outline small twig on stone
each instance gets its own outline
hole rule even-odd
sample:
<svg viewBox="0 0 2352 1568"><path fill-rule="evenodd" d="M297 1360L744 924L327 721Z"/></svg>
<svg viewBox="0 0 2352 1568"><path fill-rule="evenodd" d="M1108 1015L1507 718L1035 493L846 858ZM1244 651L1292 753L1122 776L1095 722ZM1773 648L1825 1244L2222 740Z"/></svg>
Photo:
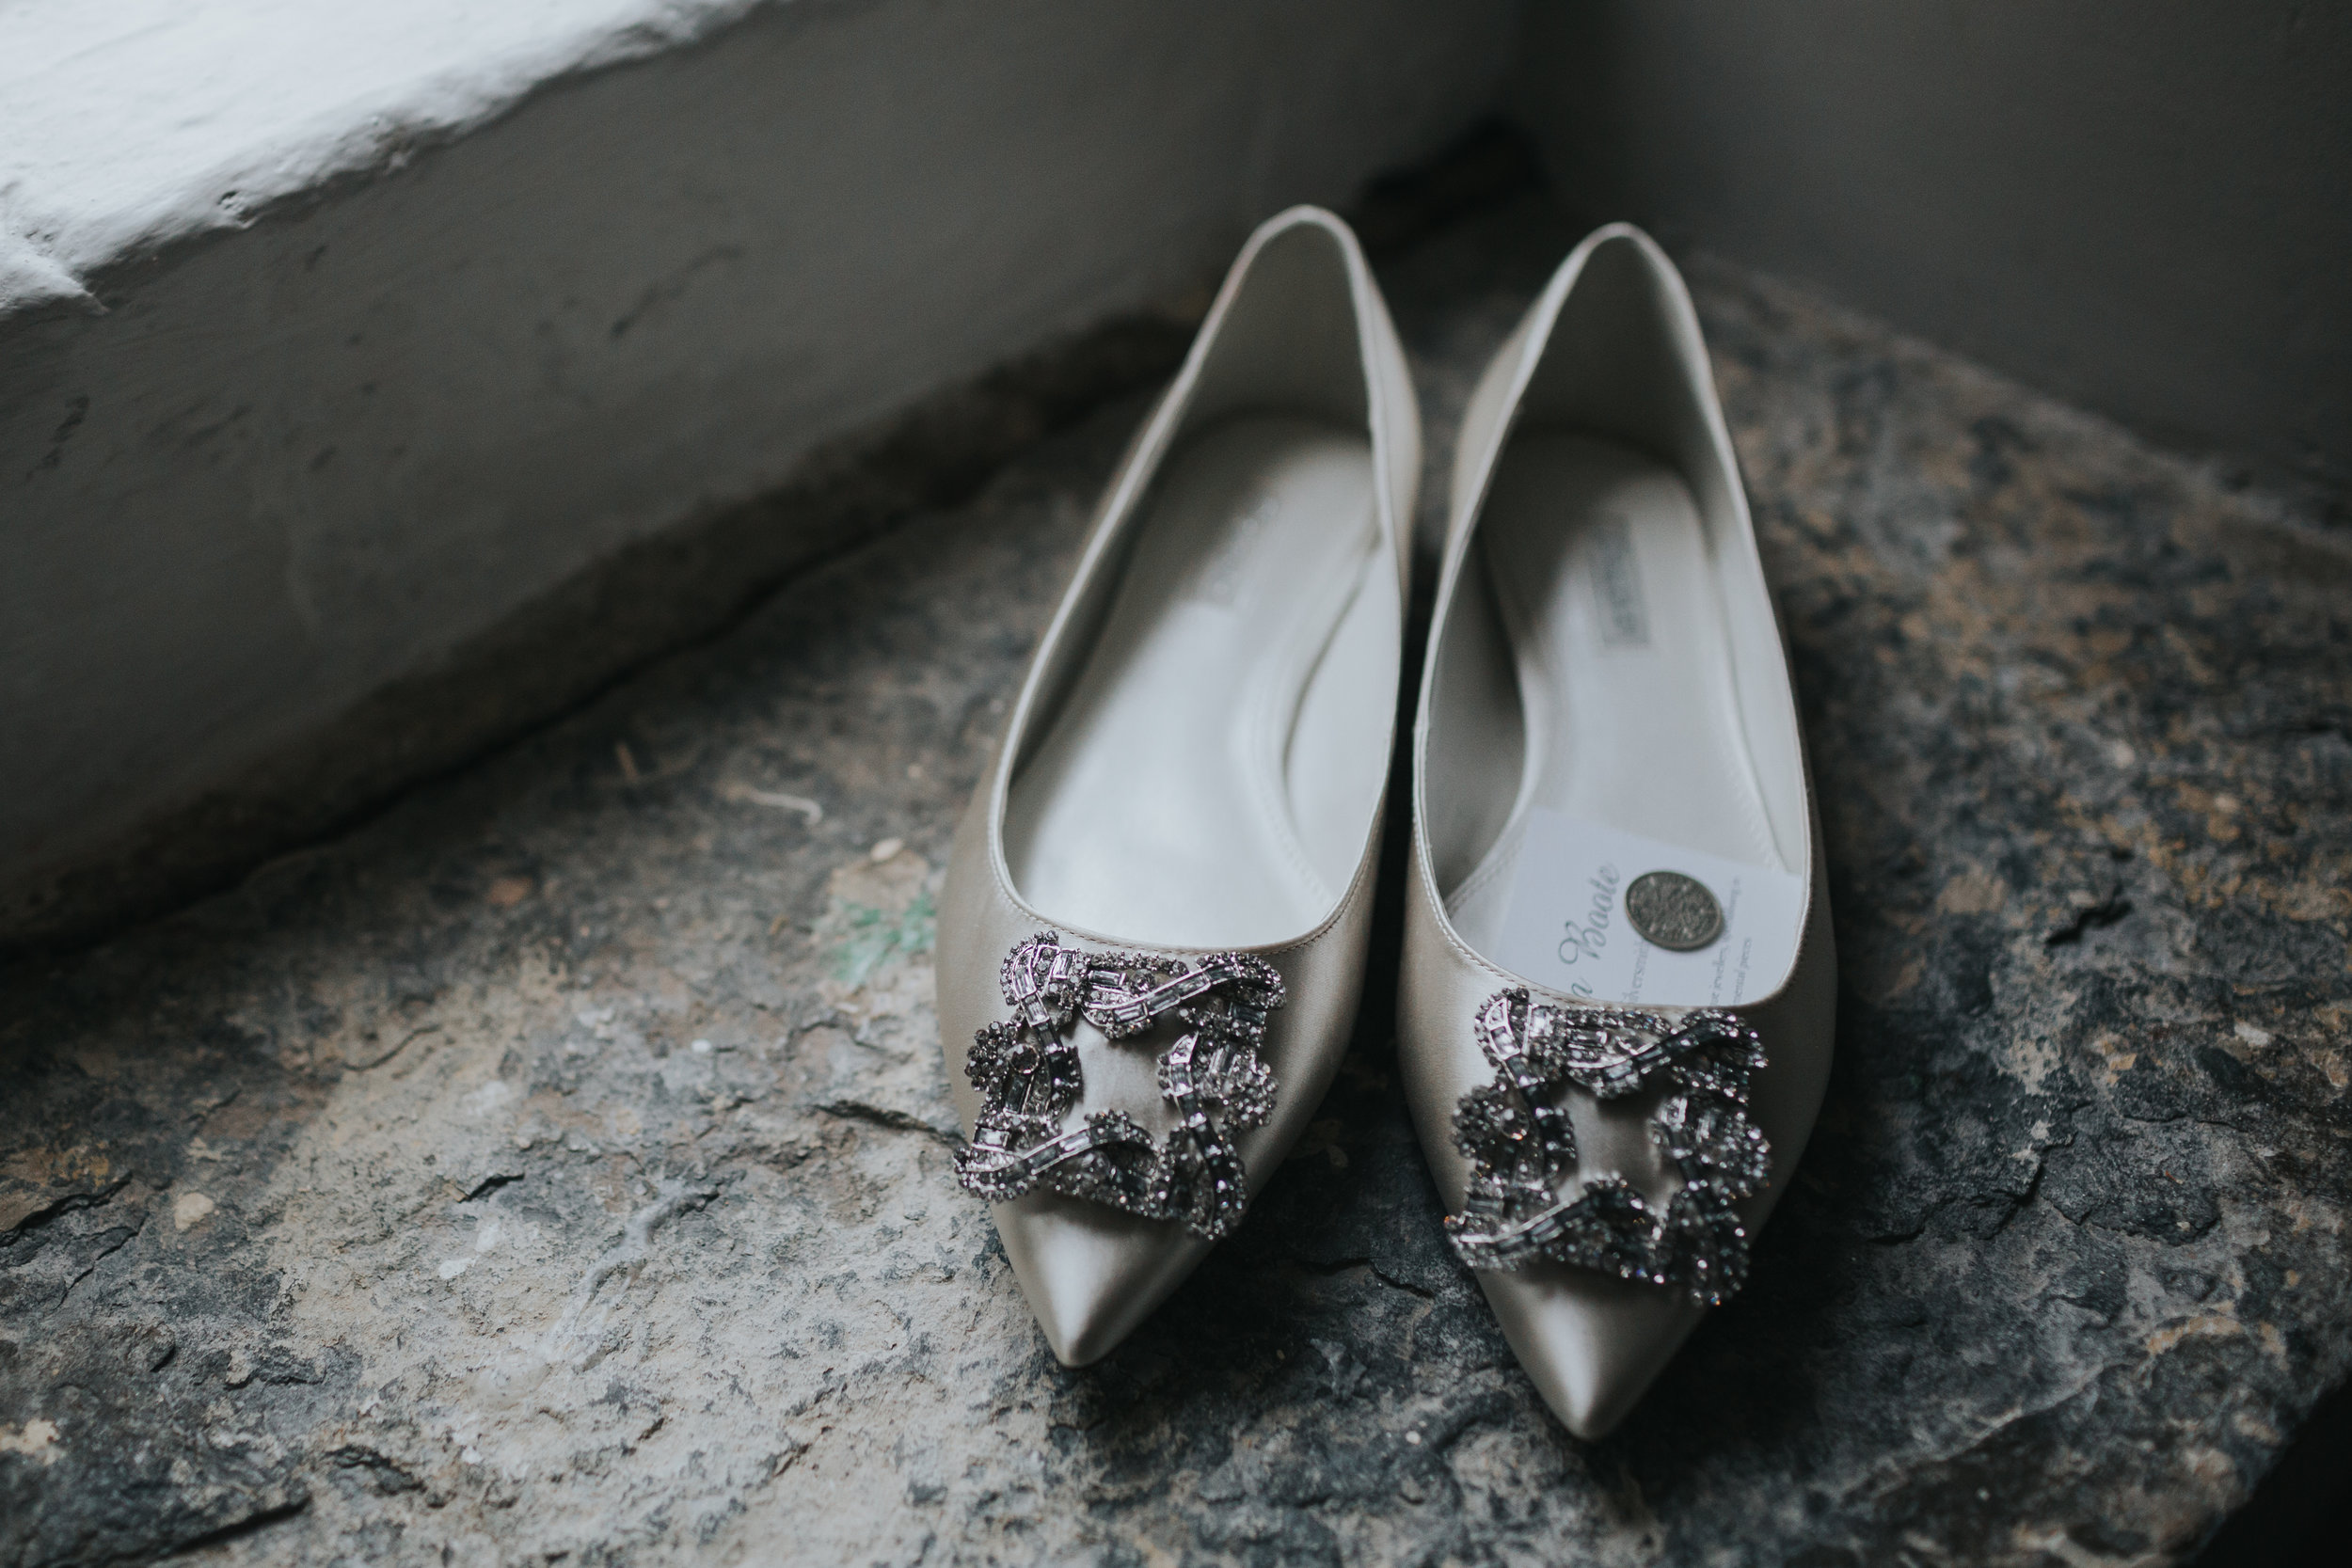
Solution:
<svg viewBox="0 0 2352 1568"><path fill-rule="evenodd" d="M784 792L764 790L730 780L720 786L719 793L723 799L732 801L754 803L802 814L812 828L823 821L824 812L821 804L814 800Z"/></svg>

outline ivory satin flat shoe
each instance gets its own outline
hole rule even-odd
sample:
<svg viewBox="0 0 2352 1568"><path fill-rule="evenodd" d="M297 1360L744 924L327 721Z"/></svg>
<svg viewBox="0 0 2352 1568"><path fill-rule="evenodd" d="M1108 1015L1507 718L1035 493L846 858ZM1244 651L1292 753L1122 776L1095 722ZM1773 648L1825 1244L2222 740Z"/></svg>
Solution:
<svg viewBox="0 0 2352 1568"><path fill-rule="evenodd" d="M1055 1355L1071 1366L1099 1359L1136 1326L1234 1226L1305 1128L1343 1053L1360 992L1398 693L1420 433L1406 367L1385 308L1350 230L1330 213L1299 207L1263 225L1236 260L1182 369L1115 473L1073 579L1035 656L997 752L959 829L942 898L937 944L938 1008L949 1081L968 1137L956 1161L961 1185L990 1202L1007 1256Z"/></svg>
<svg viewBox="0 0 2352 1568"><path fill-rule="evenodd" d="M1579 1438L1600 1437L1624 1417L1699 1321L1745 1281L1750 1240L1784 1189L1818 1113L1834 1044L1835 961L1816 815L1785 651L1693 309L1675 266L1645 233L1613 225L1572 252L1484 376L1467 413L1451 488L1449 531L1413 740L1414 841L1399 1008L1401 1067L1418 1133L1448 1211L1448 1238L1480 1280L1514 1350L1550 1408Z"/></svg>

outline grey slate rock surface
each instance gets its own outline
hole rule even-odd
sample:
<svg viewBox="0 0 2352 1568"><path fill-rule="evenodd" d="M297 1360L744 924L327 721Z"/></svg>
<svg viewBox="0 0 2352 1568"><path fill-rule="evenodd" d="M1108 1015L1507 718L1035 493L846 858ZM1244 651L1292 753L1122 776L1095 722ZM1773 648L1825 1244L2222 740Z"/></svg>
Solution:
<svg viewBox="0 0 2352 1568"><path fill-rule="evenodd" d="M957 1190L929 986L934 870L1137 404L1034 449L967 508L929 515L791 587L725 637L230 894L86 952L0 974L0 1562L464 1562L882 1561L2128 1564L2185 1560L2351 1366L2352 550L2342 533L1989 374L1764 281L1704 261L1693 271L1794 654L1826 829L1844 975L1837 1069L1822 1122L1740 1300L1713 1316L1620 1433L1582 1446L1550 1423L1447 1247L1392 1072L1391 1006L1375 985L1342 1081L1249 1222L1126 1346L1094 1370L1059 1370L1034 1331L980 1208ZM1487 353L1576 234L1532 200L1455 227L1384 268L1431 407L1434 495L1452 418Z"/></svg>

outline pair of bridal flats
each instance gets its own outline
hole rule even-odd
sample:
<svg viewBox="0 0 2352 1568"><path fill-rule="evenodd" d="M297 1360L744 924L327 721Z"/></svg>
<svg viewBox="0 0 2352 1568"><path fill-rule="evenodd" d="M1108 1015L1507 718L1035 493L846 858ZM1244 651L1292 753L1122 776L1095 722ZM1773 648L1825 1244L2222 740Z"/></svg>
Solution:
<svg viewBox="0 0 2352 1568"><path fill-rule="evenodd" d="M1398 992L1401 1074L1457 1256L1475 1273L1515 1352L1561 1421L1586 1439L1615 1425L1705 1313L1741 1288L1751 1238L1784 1188L1819 1108L1831 1052L1835 970L1819 840L1787 661L1692 308L1672 262L1635 229L1597 231L1569 256L1483 377L1458 442L1443 563L1412 736L1412 862ZM939 913L937 1007L965 1141L955 1160L961 1184L991 1204L1008 1259L1057 1357L1082 1366L1111 1351L1238 1223L1309 1123L1344 1053L1362 989L1404 651L1420 441L1412 383L1384 304L1350 230L1331 214L1302 207L1270 220L1245 245L1178 374L1122 460L955 844Z"/></svg>

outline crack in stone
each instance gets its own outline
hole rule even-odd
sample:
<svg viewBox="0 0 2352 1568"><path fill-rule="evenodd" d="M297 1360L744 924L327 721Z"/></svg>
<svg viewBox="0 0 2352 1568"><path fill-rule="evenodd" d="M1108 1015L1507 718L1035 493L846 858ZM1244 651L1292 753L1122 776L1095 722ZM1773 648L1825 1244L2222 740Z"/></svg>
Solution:
<svg viewBox="0 0 2352 1568"><path fill-rule="evenodd" d="M892 1131L918 1132L952 1148L961 1141L957 1136L913 1114L850 1099L838 1099L813 1104L810 1108L819 1114L842 1119L852 1120Z"/></svg>
<svg viewBox="0 0 2352 1568"><path fill-rule="evenodd" d="M2024 1191L2013 1199L2007 1210L1992 1228L1992 1233L1996 1235L2007 1228L2026 1209L2035 1202L2048 1168L2048 1162L2045 1156L2036 1160L2033 1171Z"/></svg>
<svg viewBox="0 0 2352 1568"><path fill-rule="evenodd" d="M2042 1403L2014 1410L1995 1419L1973 1437L1947 1451L1921 1456L1926 1464L1948 1464L1979 1451L2010 1427L2047 1415L2074 1400L2096 1384L2101 1374L2095 1373L2078 1380L2057 1396Z"/></svg>
<svg viewBox="0 0 2352 1568"><path fill-rule="evenodd" d="M2002 1212L1984 1234L1987 1239L2006 1229L2037 1197L2049 1165L2045 1155L2038 1160L2025 1188L2014 1195L1996 1188L1989 1192L1974 1192L1938 1199L1922 1212L1915 1225L1900 1229L1865 1235L1864 1241L1873 1246L1895 1247L1919 1239L1932 1227L1937 1216L1960 1204L1977 1204L1988 1207L1994 1201L2004 1202ZM2055 1209L2070 1224L2080 1226L2087 1222L2073 1220Z"/></svg>
<svg viewBox="0 0 2352 1568"><path fill-rule="evenodd" d="M287 1501L262 1509L243 1518L175 1544L168 1549L168 1555L184 1556L246 1538L306 1511L310 1500L307 1490L296 1485Z"/></svg>
<svg viewBox="0 0 2352 1568"><path fill-rule="evenodd" d="M1435 1301L1436 1291L1416 1285L1389 1274L1375 1262L1369 1265L1374 1276L1389 1287L1425 1301Z"/></svg>
<svg viewBox="0 0 2352 1568"><path fill-rule="evenodd" d="M2051 948L2079 944L2089 932L2113 926L2132 913L2132 904L2119 892L2111 893L2100 902L2077 911L2070 923L2046 932L2043 938L2043 946Z"/></svg>
<svg viewBox="0 0 2352 1568"><path fill-rule="evenodd" d="M25 1214L12 1227L0 1231L0 1245L9 1245L70 1213L104 1206L110 1202L131 1178L128 1173L102 1188L89 1192L69 1194Z"/></svg>
<svg viewBox="0 0 2352 1568"><path fill-rule="evenodd" d="M2280 727L2282 735L2334 738L2352 745L2352 714L2323 714L2294 721Z"/></svg>
<svg viewBox="0 0 2352 1568"><path fill-rule="evenodd" d="M324 1460L341 1469L365 1471L375 1488L385 1495L421 1490L423 1483L409 1470L387 1455L364 1445L347 1444L326 1454Z"/></svg>
<svg viewBox="0 0 2352 1568"><path fill-rule="evenodd" d="M490 1195L505 1187L526 1180L526 1173L501 1173L488 1174L470 1190L465 1192L458 1201L462 1205Z"/></svg>
<svg viewBox="0 0 2352 1568"><path fill-rule="evenodd" d="M104 1247L94 1256L87 1267L65 1286L58 1298L58 1304L61 1307L77 1286L88 1278L106 1259L126 1246L143 1231L146 1215L142 1214L136 1224L123 1227L119 1231L109 1231L103 1234L110 1236L119 1234L120 1239Z"/></svg>
<svg viewBox="0 0 2352 1568"><path fill-rule="evenodd" d="M346 1057L346 1065L356 1071L366 1071L384 1065L401 1053L408 1045L428 1035L442 1033L442 1024L431 1023L415 1028L403 1035L396 1042L377 1053L362 1058Z"/></svg>
<svg viewBox="0 0 2352 1568"><path fill-rule="evenodd" d="M1383 1285L1425 1301L1435 1301L1436 1291L1410 1283L1385 1271L1375 1259L1367 1255L1323 1260L1293 1257L1294 1264L1305 1271L1327 1278L1359 1269L1363 1270Z"/></svg>

